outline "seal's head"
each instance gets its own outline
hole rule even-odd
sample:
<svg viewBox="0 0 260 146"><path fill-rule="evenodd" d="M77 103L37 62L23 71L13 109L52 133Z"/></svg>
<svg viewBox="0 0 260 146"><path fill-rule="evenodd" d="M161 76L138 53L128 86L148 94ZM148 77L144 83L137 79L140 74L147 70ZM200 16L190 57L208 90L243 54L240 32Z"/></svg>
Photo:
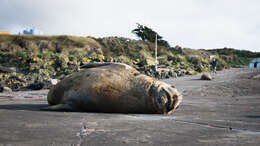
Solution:
<svg viewBox="0 0 260 146"><path fill-rule="evenodd" d="M151 86L150 90L150 94L153 98L153 103L158 113L163 114L170 114L176 109L177 109L180 104L182 100L182 96L177 90L177 89L170 85L166 83L158 81L158 82Z"/></svg>

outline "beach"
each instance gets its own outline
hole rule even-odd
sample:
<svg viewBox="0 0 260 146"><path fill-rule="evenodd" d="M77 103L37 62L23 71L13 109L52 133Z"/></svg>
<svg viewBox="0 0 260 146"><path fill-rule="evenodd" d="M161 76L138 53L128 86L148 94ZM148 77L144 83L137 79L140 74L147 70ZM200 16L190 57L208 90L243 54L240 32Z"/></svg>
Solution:
<svg viewBox="0 0 260 146"><path fill-rule="evenodd" d="M183 101L178 109L171 115L126 114L90 113L62 112L57 112L41 111L40 108L48 106L47 99L48 90L30 91L21 91L9 93L0 93L0 145L17 145L21 146L50 145L179 145L183 146L198 145L233 145L235 146L242 145L252 146L260 144L260 81L251 78L260 73L260 69L236 68L226 70L218 71L217 74L212 74L214 80L208 81L200 80L200 74L162 80L174 86L183 94Z"/></svg>

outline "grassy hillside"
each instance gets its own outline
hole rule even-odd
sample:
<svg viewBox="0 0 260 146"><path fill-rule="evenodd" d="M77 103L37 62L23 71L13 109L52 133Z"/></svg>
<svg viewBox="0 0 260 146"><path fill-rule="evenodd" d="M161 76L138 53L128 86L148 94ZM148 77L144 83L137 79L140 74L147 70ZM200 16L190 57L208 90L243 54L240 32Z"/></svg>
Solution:
<svg viewBox="0 0 260 146"><path fill-rule="evenodd" d="M10 87L16 89L38 81L48 80L53 78L62 79L67 75L78 71L81 65L91 62L122 62L131 65L140 71L149 75L158 77L154 71L151 68L155 61L154 56L154 43L151 43L138 40L134 40L126 38L112 37L99 38L87 37L61 36L14 36L0 35L0 81ZM164 67L164 69L160 69L158 73L162 78L172 76L174 74L182 75L187 74L193 74L197 72L210 71L210 61L209 56L213 54L217 55L219 70L233 66L242 65L247 64L249 60L254 57L260 57L260 53L254 53L247 51L241 51L232 49L204 50L194 50L186 48L182 48L178 46L170 48L158 46L158 58L160 65ZM6 68L14 71L4 71Z"/></svg>
<svg viewBox="0 0 260 146"><path fill-rule="evenodd" d="M208 52L212 52L210 53L218 55L222 58L231 66L234 67L238 66L245 65L247 66L252 59L255 58L259 58L260 56L260 52L252 52L244 50L238 50L231 48L225 48L221 49L218 49L208 50Z"/></svg>

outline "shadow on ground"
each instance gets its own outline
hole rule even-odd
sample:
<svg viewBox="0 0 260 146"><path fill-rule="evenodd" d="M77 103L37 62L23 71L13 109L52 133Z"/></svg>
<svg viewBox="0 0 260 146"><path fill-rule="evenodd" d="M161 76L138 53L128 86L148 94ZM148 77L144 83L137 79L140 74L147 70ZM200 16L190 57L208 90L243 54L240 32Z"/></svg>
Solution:
<svg viewBox="0 0 260 146"><path fill-rule="evenodd" d="M48 106L48 104L10 104L8 105L0 105L0 110L18 110L33 111L40 111L40 109Z"/></svg>
<svg viewBox="0 0 260 146"><path fill-rule="evenodd" d="M260 118L260 115L248 115L245 117L250 118Z"/></svg>

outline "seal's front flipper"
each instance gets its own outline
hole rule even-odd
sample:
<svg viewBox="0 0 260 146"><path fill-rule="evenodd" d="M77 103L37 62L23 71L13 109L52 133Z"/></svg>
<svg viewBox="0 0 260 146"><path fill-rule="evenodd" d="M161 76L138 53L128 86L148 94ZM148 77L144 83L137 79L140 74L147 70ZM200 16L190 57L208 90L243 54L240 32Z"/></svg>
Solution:
<svg viewBox="0 0 260 146"><path fill-rule="evenodd" d="M54 105L43 108L41 108L41 110L46 111L61 111L72 112L76 110L74 109L73 109L71 105L65 104L57 104L59 105Z"/></svg>

